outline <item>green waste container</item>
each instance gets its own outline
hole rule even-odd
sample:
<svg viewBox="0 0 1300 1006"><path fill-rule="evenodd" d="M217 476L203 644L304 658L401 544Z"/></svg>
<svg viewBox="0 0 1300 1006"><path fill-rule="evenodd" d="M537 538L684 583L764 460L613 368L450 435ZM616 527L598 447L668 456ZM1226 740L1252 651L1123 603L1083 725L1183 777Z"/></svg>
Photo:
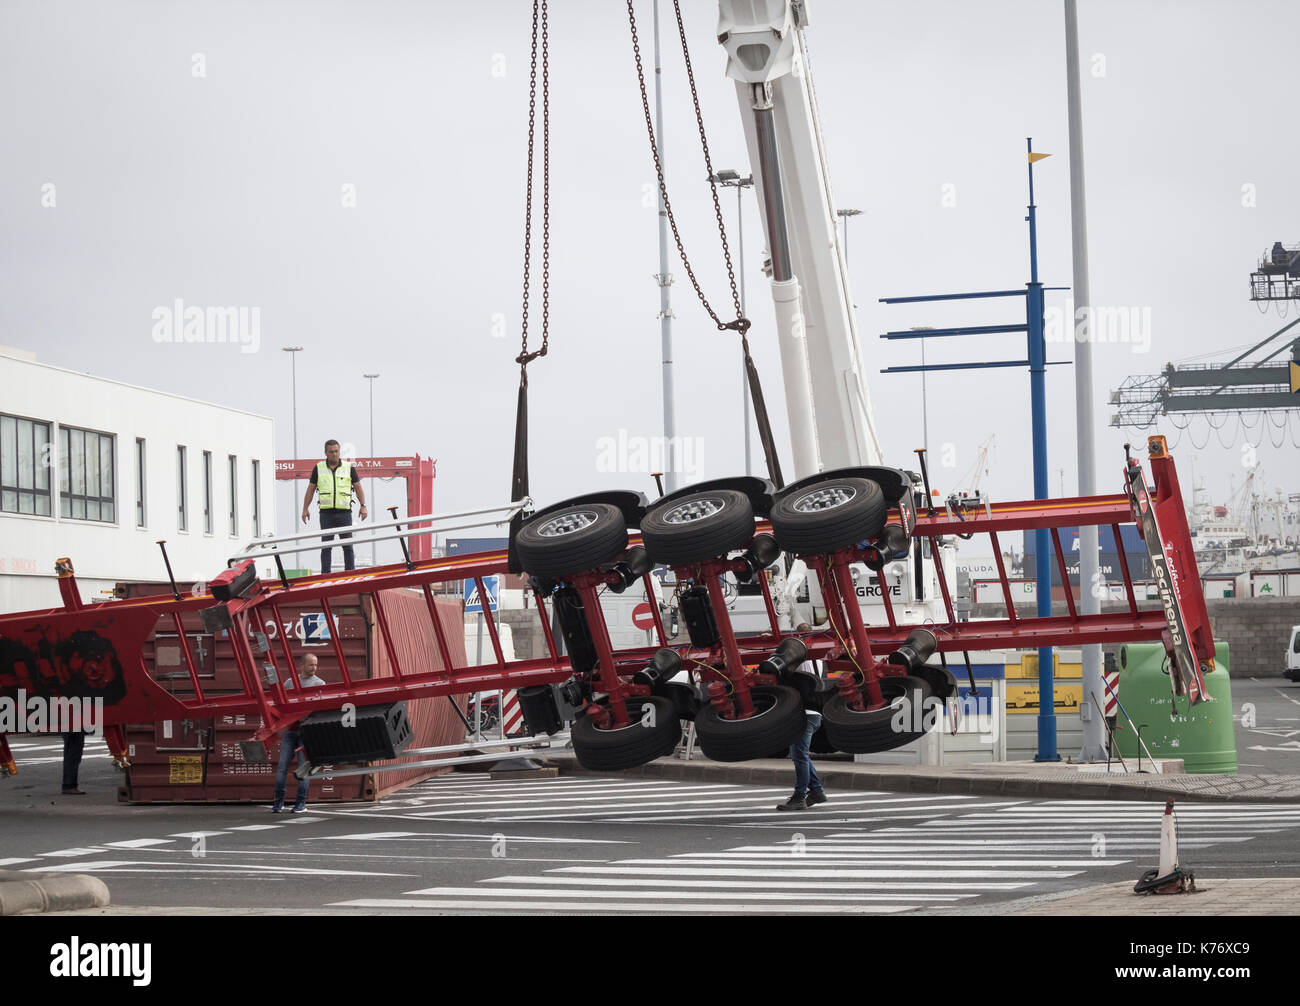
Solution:
<svg viewBox="0 0 1300 1006"><path fill-rule="evenodd" d="M1178 717L1170 719L1172 696L1164 648L1162 643L1134 643L1120 648L1119 701L1137 726L1145 724L1141 732L1146 747L1154 758L1182 758L1187 773L1237 773L1237 758L1228 663L1228 643L1216 640L1215 671L1204 675L1207 694L1213 701L1206 700L1188 710L1186 698L1177 699ZM1137 759L1139 747L1136 732L1121 712L1118 716L1116 738L1118 750L1126 760Z"/></svg>

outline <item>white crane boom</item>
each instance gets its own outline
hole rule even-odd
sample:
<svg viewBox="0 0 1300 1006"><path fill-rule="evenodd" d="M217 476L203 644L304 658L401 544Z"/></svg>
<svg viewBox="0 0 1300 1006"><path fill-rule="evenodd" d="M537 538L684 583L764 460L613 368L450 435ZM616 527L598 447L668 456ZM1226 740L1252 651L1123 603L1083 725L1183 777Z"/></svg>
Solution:
<svg viewBox="0 0 1300 1006"><path fill-rule="evenodd" d="M841 252L815 96L801 33L808 20L805 0L720 0L718 39L727 52L727 75L735 80L748 151L772 263L772 287L793 451L795 480L825 469L881 464L881 454L859 346L846 267Z"/></svg>

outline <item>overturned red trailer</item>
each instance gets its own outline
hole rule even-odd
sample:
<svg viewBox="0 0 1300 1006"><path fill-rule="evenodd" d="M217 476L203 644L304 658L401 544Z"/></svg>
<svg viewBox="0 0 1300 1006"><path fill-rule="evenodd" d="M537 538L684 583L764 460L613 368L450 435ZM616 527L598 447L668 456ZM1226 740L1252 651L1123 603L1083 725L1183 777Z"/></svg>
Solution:
<svg viewBox="0 0 1300 1006"><path fill-rule="evenodd" d="M571 741L579 760L597 770L632 767L672 751L683 719L693 720L704 754L723 761L768 756L803 730L805 707L822 708L830 743L848 752L885 750L913 740L891 711L904 693L944 699L957 690L946 656L977 650L1162 639L1170 655L1172 695L1194 703L1205 698L1201 674L1213 666L1214 649L1174 465L1161 436L1148 441L1152 486L1137 459L1126 459L1122 493L1098 497L1003 503L968 512L936 512L914 473L883 467L823 472L780 489L756 477L714 480L649 501L638 492L595 493L534 510L526 499L496 510L521 518L512 539L515 562L529 574L546 653L527 660L506 660L495 619L484 612L493 658L482 666L468 666L438 611L434 588L454 581L482 579L511 569L507 551L415 561L347 573L259 581L250 558L233 561L202 593L82 603L70 559L57 560L63 607L0 616L0 694L102 698L106 739L118 763L128 763L124 724L246 716L250 742L262 742L298 724L312 765L361 764L399 754L410 734L399 705L410 699L517 688L531 734L555 734L572 722ZM935 566L947 616L943 624L903 624L883 590L885 624L866 625L853 588L851 567L861 563L884 583L883 565L920 539L935 548L943 536L988 534L1007 601L1011 601L999 535L1047 528L1066 588L1067 612L1045 617L1018 616L1012 603L1004 619L959 622L941 565ZM1162 606L1140 609L1124 564L1127 610L1084 615L1068 585L1059 527L1138 525L1156 570ZM600 592L643 588L653 597L650 574L657 564L673 567L690 642L673 644L652 604L657 646L613 649L601 611ZM306 603L323 613L340 680L304 691L286 638L270 639L259 627ZM783 554L802 557L819 580L830 618L821 631L798 633L780 627L765 571ZM359 595L367 599L391 674L379 679L362 677L343 653L336 606ZM419 592L438 660L405 661L384 594L399 587ZM224 695L205 687L183 628L194 616L229 638L235 673ZM766 632L740 637L732 630L720 580L726 574L759 584L768 616ZM145 660L160 624L174 626L187 689L163 687ZM825 662L828 681L802 672L808 660ZM393 534L402 539L426 532L395 524ZM0 760L14 768L6 745Z"/></svg>

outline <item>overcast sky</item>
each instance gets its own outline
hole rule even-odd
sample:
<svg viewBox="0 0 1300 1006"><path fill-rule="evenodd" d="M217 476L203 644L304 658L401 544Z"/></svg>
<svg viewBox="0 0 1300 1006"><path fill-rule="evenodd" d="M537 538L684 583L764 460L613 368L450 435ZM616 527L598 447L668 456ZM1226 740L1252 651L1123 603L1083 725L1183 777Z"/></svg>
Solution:
<svg viewBox="0 0 1300 1006"><path fill-rule="evenodd" d="M299 455L315 457L327 436L370 450L364 372L376 372L375 453L437 457L437 509L481 506L507 498L517 377L530 4L522 2L0 2L0 18L0 343L34 350L42 361L274 416L280 457L292 455L288 345L298 345ZM1041 278L1050 286L1071 283L1063 5L1049 0L907 3L816 0L807 34L837 206L864 211L850 223L850 274L885 462L908 467L920 440L920 377L878 374L886 366L919 362L917 346L877 339L885 329L1016 320L1015 303L884 307L878 297L1021 286L1027 278L1025 137L1054 156L1036 166ZM1300 129L1289 83L1300 14L1294 2L1079 0L1093 301L1150 313L1150 341L1095 346L1099 489L1118 492L1124 434L1109 427L1108 393L1127 376L1260 340L1285 322L1248 302L1248 275L1270 243L1300 241ZM656 218L649 156L623 3L574 0L552 4L552 353L532 366L532 493L541 503L596 487L654 489L645 472L603 472L600 437L649 437L661 431ZM1028 373L1010 369L936 374L928 380L929 439L939 488L954 489L987 438L996 436L987 488L997 500L1031 495ZM742 473L741 381L736 337L715 331L673 262L678 431L699 438L699 477ZM665 15L665 121L670 194L705 292L724 304L725 278L669 4ZM715 168L748 169L736 96L714 37L716 5L694 0L683 5ZM788 440L756 202L747 192L744 254L754 348L788 466ZM175 303L260 309L260 348L156 342L156 311ZM1246 473L1234 419L1215 441L1201 420L1174 447L1186 479L1191 456L1219 501ZM1072 367L1048 369L1051 492L1076 486ZM930 341L929 362L1025 357L1022 335ZM1300 490L1296 447L1268 444L1257 450L1265 482ZM647 52L651 5L637 2ZM724 219L735 228L735 193L725 192ZM1054 344L1048 358L1070 359L1072 345ZM280 530L293 518L281 493Z"/></svg>

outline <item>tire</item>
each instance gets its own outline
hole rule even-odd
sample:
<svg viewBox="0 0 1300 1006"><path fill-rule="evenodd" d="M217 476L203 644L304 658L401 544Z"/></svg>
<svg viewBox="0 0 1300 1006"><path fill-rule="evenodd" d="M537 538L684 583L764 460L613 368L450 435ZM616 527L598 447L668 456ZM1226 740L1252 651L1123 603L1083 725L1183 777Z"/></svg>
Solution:
<svg viewBox="0 0 1300 1006"><path fill-rule="evenodd" d="M770 518L777 542L783 550L804 555L830 552L876 538L884 528L889 505L880 486L872 480L851 477L837 478L832 477L783 496L773 506Z"/></svg>
<svg viewBox="0 0 1300 1006"><path fill-rule="evenodd" d="M826 736L825 726L823 725L816 730L813 735L810 742L810 754L824 755L835 753L836 749L829 741Z"/></svg>
<svg viewBox="0 0 1300 1006"><path fill-rule="evenodd" d="M627 699L630 723L626 728L600 729L589 715L584 715L573 723L571 738L577 759L582 766L593 771L616 771L636 767L672 753L680 740L681 732L680 722L671 699L656 697ZM644 726L641 719L646 705L654 708L654 726Z"/></svg>
<svg viewBox="0 0 1300 1006"><path fill-rule="evenodd" d="M535 576L556 578L592 569L616 558L627 549L628 539L624 516L617 507L606 503L582 503L536 517L520 528L515 539L516 552L523 569Z"/></svg>
<svg viewBox="0 0 1300 1006"><path fill-rule="evenodd" d="M655 564L677 565L704 561L725 555L730 550L748 547L755 534L754 514L749 496L735 490L715 489L680 496L653 507L640 522L640 529L647 553Z"/></svg>
<svg viewBox="0 0 1300 1006"><path fill-rule="evenodd" d="M942 701L957 695L958 687L954 674L948 669L941 666L929 665L924 665L913 670L914 675L927 683L933 696Z"/></svg>
<svg viewBox="0 0 1300 1006"><path fill-rule="evenodd" d="M702 707L694 722L700 748L707 757L716 761L733 762L766 757L775 751L784 751L801 736L806 724L806 718L798 692L786 686L763 686L750 689L757 712L755 716L742 720L723 720L711 703Z"/></svg>
<svg viewBox="0 0 1300 1006"><path fill-rule="evenodd" d="M823 711L823 722L827 740L836 750L854 754L886 751L902 746L924 735L925 730L913 730L916 714L913 709L904 716L904 729L896 729L895 721L901 711L893 704L905 698L910 702L921 704L922 724L928 711L926 701L930 696L929 684L922 678L906 676L890 676L880 680L881 689L887 704L880 708L859 712L849 708L843 696L837 694L827 702Z"/></svg>

